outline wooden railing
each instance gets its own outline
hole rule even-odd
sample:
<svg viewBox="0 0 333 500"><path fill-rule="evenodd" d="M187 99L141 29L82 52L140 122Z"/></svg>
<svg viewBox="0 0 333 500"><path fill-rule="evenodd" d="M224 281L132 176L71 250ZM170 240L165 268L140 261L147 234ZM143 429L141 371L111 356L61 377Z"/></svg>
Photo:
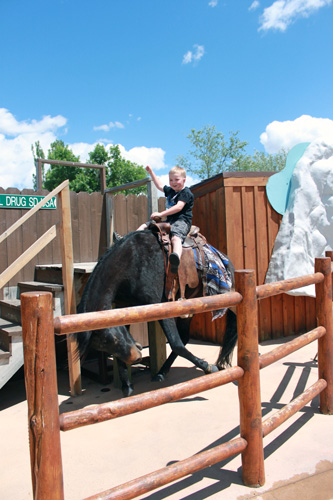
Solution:
<svg viewBox="0 0 333 500"><path fill-rule="evenodd" d="M36 173L36 180L37 190L42 188L42 165L44 164L55 165L59 165L69 167L87 168L91 168L100 170L100 185L101 193L104 194L106 187L106 169L105 165L93 164L87 164L79 162L70 162L58 160L54 160L38 158L35 159Z"/></svg>
<svg viewBox="0 0 333 500"><path fill-rule="evenodd" d="M331 258L316 259L315 274L255 287L255 270L235 271L236 291L216 296L192 299L184 301L59 317L52 321L51 295L47 293L22 293L23 331L25 362L25 377L28 407L29 433L33 494L34 500L60 500L64 498L60 432L95 423L101 422L144 410L238 380L240 415L240 437L159 470L93 496L88 500L107 499L131 499L242 452L243 484L250 486L259 486L265 483L263 438L320 393L320 411L325 414L333 414L333 332ZM55 356L53 338L54 334L68 334L88 329L97 329L188 314L201 313L233 305L237 305L238 347L237 366L170 387L149 392L144 394L59 415ZM318 321L317 328L259 357L258 346L257 301L265 297L276 295L311 284L316 284L316 314ZM318 358L319 380L298 397L263 422L261 408L259 370L315 340L318 340Z"/></svg>
<svg viewBox="0 0 333 500"><path fill-rule="evenodd" d="M60 207L60 219L59 230L62 260L62 274L64 289L64 304L65 314L75 314L76 310L74 284L73 261L73 253L69 188L69 182L67 179L46 196L10 227L5 232L0 235L0 243L3 241L23 224L39 210L53 197L57 195ZM30 261L47 245L57 236L57 229L55 224L50 228L4 271L0 275L0 289L25 266ZM75 355L76 349L76 344L72 337L67 336L67 344L70 388L71 394L76 395L81 394L81 385L80 362Z"/></svg>

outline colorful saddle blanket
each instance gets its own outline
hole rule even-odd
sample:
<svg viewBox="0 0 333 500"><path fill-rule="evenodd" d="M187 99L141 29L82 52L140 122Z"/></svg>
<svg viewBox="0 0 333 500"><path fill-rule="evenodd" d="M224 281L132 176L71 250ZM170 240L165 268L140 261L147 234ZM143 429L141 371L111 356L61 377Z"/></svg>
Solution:
<svg viewBox="0 0 333 500"><path fill-rule="evenodd" d="M227 256L207 243L202 247L203 249L205 260L205 264L199 261L197 252L193 249L195 256L197 269L201 271L206 281L206 295L213 295L225 293L230 291L232 287L232 274L228 268L229 260ZM213 320L220 318L224 315L227 309L225 308L212 312Z"/></svg>

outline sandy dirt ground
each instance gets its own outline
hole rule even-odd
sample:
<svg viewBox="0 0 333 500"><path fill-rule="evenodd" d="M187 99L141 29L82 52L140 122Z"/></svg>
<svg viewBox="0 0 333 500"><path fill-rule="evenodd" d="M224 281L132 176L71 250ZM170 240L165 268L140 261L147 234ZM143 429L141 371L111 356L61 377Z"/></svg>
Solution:
<svg viewBox="0 0 333 500"><path fill-rule="evenodd" d="M226 385L162 406L114 420L62 433L61 440L65 496L65 500L80 500L213 447L239 435L239 414L237 382ZM265 467L266 482L264 486L254 489L245 487L242 482L241 456L237 455L206 469L139 497L147 500L203 500L207 499L238 500L286 500L299 498L303 500L333 500L333 416L322 415L318 410L319 402L318 397L264 439ZM1 472L0 498L4 500L23 500L32 499L28 436L27 408L23 379L8 382L0 392L0 468ZM262 410L264 419L289 402L318 379L317 363L313 361L316 351L316 343L308 346L261 371ZM83 376L84 393L81 397L69 397L67 372L58 371L59 408L61 413L121 398L121 391L110 386L104 386ZM161 384L151 382L148 368L136 368L133 378L136 394L199 377L203 374L183 359L178 359L165 382ZM195 354L214 363L219 347L206 344L192 343L188 347ZM260 344L260 354L265 353L284 341L280 339Z"/></svg>

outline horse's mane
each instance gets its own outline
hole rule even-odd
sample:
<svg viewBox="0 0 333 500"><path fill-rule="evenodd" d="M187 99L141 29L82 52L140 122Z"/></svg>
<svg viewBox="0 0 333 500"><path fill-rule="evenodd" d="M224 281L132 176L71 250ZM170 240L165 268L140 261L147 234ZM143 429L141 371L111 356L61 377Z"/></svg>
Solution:
<svg viewBox="0 0 333 500"><path fill-rule="evenodd" d="M89 278L86 284L79 304L77 307L77 313L82 313L86 312L87 298L94 284L95 279L98 279L99 272L103 267L106 261L111 258L112 259L113 254L117 253L127 242L140 233L142 238L143 235L153 234L149 231L132 231L126 235L115 240L112 246L108 248L104 254L100 257ZM81 335L73 334L78 340L79 345L78 350L74 355L78 357L84 358L89 348L92 331L86 331L79 334Z"/></svg>
<svg viewBox="0 0 333 500"><path fill-rule="evenodd" d="M87 296L90 291L93 282L95 278L99 273L100 269L104 266L105 261L109 260L114 254L120 250L122 246L126 245L128 241L139 234L143 237L149 234L155 234L150 231L140 231L140 233L137 231L132 231L122 237L121 237L114 242L99 259L90 276L85 287L79 304L77 308L77 312L80 313L85 312L85 308Z"/></svg>

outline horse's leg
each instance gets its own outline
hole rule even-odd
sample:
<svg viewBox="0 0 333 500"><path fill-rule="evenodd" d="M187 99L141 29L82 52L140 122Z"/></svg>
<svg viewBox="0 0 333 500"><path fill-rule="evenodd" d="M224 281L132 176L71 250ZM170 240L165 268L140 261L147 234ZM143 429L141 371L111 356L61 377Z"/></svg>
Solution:
<svg viewBox="0 0 333 500"><path fill-rule="evenodd" d="M190 323L192 318L183 319L177 318L176 324L179 334L184 346L188 343L190 336L189 331L190 333ZM164 380L170 369L172 365L178 356L173 350L157 374L153 377L153 381L157 381L159 382Z"/></svg>
<svg viewBox="0 0 333 500"><path fill-rule="evenodd" d="M195 356L189 351L185 347L181 339L174 319L163 319L159 321L166 336L172 350L175 354L180 356L188 360L206 373L211 373L219 370L215 365L209 365L206 361Z"/></svg>
<svg viewBox="0 0 333 500"><path fill-rule="evenodd" d="M117 359L117 360L119 375L122 386L122 390L124 397L128 397L129 396L133 393L134 389L133 385L130 383L128 374L128 370L127 365L123 361L118 358Z"/></svg>
<svg viewBox="0 0 333 500"><path fill-rule="evenodd" d="M235 313L229 309L226 311L227 316L226 331L223 339L223 343L220 349L217 361L216 362L216 366L221 370L231 365L231 359L233 351L237 341L237 319Z"/></svg>

